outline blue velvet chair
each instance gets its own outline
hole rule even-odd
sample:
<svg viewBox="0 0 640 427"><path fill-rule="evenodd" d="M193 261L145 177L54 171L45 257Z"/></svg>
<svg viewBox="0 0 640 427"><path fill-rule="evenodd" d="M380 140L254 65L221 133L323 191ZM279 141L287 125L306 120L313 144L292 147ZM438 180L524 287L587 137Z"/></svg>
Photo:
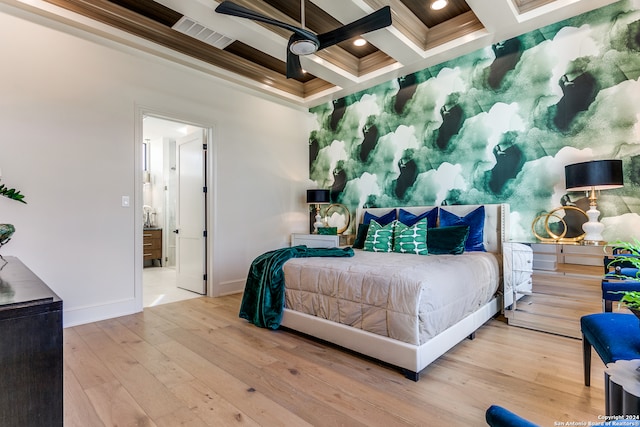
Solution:
<svg viewBox="0 0 640 427"><path fill-rule="evenodd" d="M624 257L632 257L637 258L637 256L628 254L619 253L618 249L614 248L614 252L613 256L605 256L603 261L604 263L604 276L602 280L602 289L603 311L607 312L611 312L613 302L620 301L625 291L640 291L640 279L638 275L639 270L633 264L624 261ZM617 262L612 263L616 258Z"/></svg>
<svg viewBox="0 0 640 427"><path fill-rule="evenodd" d="M624 294L624 292L631 291L636 291L640 292L640 281L636 280L622 280L618 278L613 278L605 276L605 277L602 281L602 289L603 311L612 313L613 303L620 301Z"/></svg>
<svg viewBox="0 0 640 427"><path fill-rule="evenodd" d="M496 405L492 405L486 410L485 417L487 424L491 427L539 427L538 425L531 422L502 407Z"/></svg>
<svg viewBox="0 0 640 427"><path fill-rule="evenodd" d="M586 315L581 317L580 321L583 340L583 354L584 382L586 386L590 386L591 356L591 346L605 364L621 360L640 359L640 324L638 318L631 314L605 312Z"/></svg>
<svg viewBox="0 0 640 427"><path fill-rule="evenodd" d="M485 417L487 424L491 427L539 427L539 426L525 419L502 407L495 405L491 405L486 412ZM594 427L599 426L640 426L640 420L622 420L615 420L604 422L600 424L592 424Z"/></svg>
<svg viewBox="0 0 640 427"><path fill-rule="evenodd" d="M490 427L539 427L538 425L531 422L498 405L491 405L485 414L485 419ZM640 420L623 420L615 420L607 421L597 424L588 424L595 427L598 426L622 426L631 427L636 426L640 427Z"/></svg>

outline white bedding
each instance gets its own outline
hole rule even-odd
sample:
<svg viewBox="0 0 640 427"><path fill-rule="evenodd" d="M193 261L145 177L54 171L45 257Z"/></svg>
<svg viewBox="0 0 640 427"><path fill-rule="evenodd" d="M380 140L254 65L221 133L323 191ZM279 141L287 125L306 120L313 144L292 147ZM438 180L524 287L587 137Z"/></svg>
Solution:
<svg viewBox="0 0 640 427"><path fill-rule="evenodd" d="M414 345L421 345L482 306L493 298L499 286L500 274L499 256L489 252L466 252L461 255L417 255L398 253L378 253L355 250L355 256L350 258L298 258L287 261L284 266L285 284L285 306L289 309L337 322Z"/></svg>

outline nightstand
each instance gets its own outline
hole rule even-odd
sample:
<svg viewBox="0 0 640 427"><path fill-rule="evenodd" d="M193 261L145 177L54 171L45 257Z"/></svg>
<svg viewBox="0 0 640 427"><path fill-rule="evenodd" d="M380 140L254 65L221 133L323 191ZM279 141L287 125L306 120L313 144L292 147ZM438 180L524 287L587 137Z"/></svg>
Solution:
<svg viewBox="0 0 640 427"><path fill-rule="evenodd" d="M558 243L522 242L503 242L505 297L505 315L509 324L575 338L581 339L580 316L601 311L602 300L601 283L603 272L603 259L605 252L603 246L590 246Z"/></svg>
<svg viewBox="0 0 640 427"><path fill-rule="evenodd" d="M525 295L530 295L532 291L533 255L532 247L524 244L512 242L503 242L503 261L504 283L504 307L506 312L506 316L509 317L510 311L515 311L517 301Z"/></svg>
<svg viewBox="0 0 640 427"><path fill-rule="evenodd" d="M305 246L313 248L321 248L340 247L340 236L336 235L305 234L295 233L291 235L291 246L305 245Z"/></svg>

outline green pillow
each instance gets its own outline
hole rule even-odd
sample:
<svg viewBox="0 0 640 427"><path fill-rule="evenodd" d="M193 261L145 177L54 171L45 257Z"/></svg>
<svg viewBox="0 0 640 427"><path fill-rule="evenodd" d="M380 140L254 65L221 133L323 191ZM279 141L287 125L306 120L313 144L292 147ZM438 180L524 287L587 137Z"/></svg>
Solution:
<svg viewBox="0 0 640 427"><path fill-rule="evenodd" d="M359 224L355 240L353 244L353 248L359 249L363 249L364 247L364 243L368 232L369 226L369 224Z"/></svg>
<svg viewBox="0 0 640 427"><path fill-rule="evenodd" d="M426 233L427 239L427 247L429 254L437 255L438 254L462 254L465 249L465 244L469 233L470 227L467 225L455 225L457 226L452 226L433 228L429 228Z"/></svg>
<svg viewBox="0 0 640 427"><path fill-rule="evenodd" d="M428 255L427 244L427 219L425 218L420 220L410 227L399 221L396 224L394 231L394 241L393 252L410 253L422 255Z"/></svg>
<svg viewBox="0 0 640 427"><path fill-rule="evenodd" d="M364 244L364 250L374 252L391 252L392 248L393 238L396 221L394 221L384 226L382 226L374 220L371 219Z"/></svg>

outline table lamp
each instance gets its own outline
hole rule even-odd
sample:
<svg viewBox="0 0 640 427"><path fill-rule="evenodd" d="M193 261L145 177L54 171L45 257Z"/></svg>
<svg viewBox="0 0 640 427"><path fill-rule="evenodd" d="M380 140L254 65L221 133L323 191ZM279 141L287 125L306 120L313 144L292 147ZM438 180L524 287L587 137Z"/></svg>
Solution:
<svg viewBox="0 0 640 427"><path fill-rule="evenodd" d="M307 191L307 195L306 199L307 203L311 205L315 205L315 220L312 227L310 227L310 232L317 234L318 232L318 228L323 226L322 218L320 214L320 205L325 204L330 202L330 197L329 190L323 189L312 189Z"/></svg>
<svg viewBox="0 0 640 427"><path fill-rule="evenodd" d="M598 160L573 164L565 166L566 190L585 191L589 192L590 208L586 213L589 220L583 224L583 229L585 233L583 244L590 245L602 245L606 244L602 236L604 225L598 221L600 213L597 209L596 196L596 190L603 190L623 187L622 160Z"/></svg>

